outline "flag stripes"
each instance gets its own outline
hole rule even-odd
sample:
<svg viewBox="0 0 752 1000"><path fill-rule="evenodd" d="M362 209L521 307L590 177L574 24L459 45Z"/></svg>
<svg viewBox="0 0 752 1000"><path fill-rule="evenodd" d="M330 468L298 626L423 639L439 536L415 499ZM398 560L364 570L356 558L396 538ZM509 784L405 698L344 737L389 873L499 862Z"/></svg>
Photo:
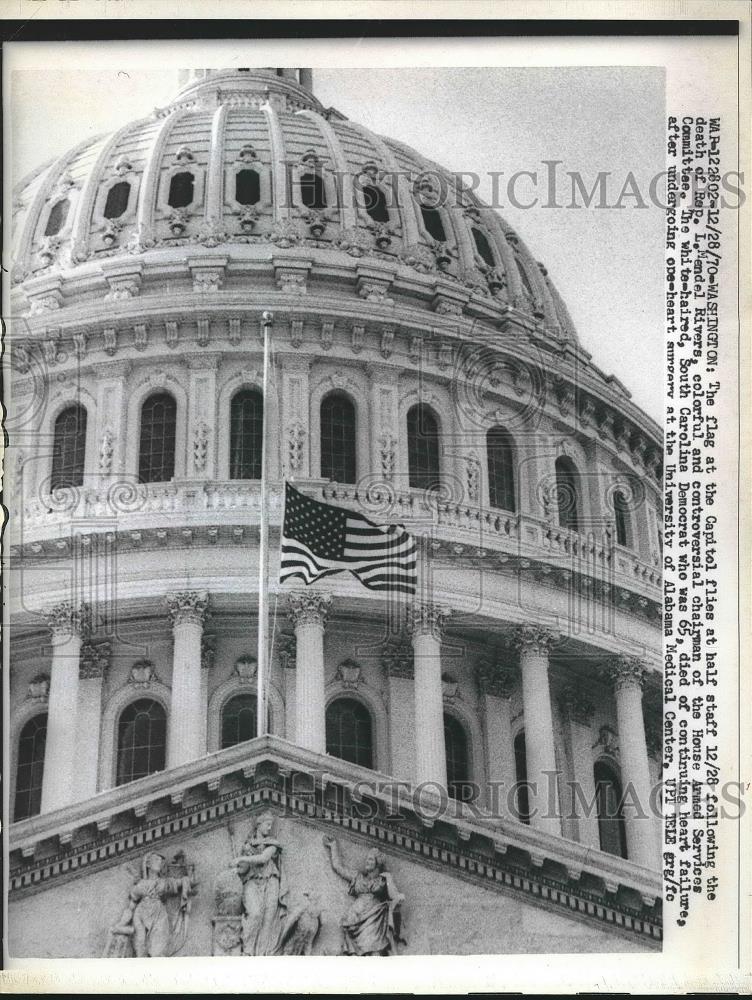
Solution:
<svg viewBox="0 0 752 1000"><path fill-rule="evenodd" d="M342 571L349 571L369 589L414 595L417 582L417 556L415 540L401 525L378 525L359 513L323 503L308 497L285 483L285 504L280 561L280 581L299 576L308 586L321 577Z"/></svg>

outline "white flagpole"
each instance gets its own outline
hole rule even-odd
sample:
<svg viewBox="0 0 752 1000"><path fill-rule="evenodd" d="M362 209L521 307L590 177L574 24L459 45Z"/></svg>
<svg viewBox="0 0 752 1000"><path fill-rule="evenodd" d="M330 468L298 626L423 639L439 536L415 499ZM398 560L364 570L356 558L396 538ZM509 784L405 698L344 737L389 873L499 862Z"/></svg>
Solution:
<svg viewBox="0 0 752 1000"><path fill-rule="evenodd" d="M273 312L263 311L262 318L264 343L263 382L262 452L261 461L261 503L259 545L259 582L257 672L257 736L265 735L267 731L268 637L268 522L267 469L268 447L269 381L270 329L273 323Z"/></svg>

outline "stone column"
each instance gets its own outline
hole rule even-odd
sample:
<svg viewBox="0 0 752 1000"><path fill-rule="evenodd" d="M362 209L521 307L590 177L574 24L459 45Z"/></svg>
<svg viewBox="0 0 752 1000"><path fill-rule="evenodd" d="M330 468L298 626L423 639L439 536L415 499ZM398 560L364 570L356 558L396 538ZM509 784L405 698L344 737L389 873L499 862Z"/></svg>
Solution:
<svg viewBox="0 0 752 1000"><path fill-rule="evenodd" d="M434 782L447 791L447 775L443 717L443 693L441 675L441 641L446 614L434 605L422 603L411 607L410 616L414 661L415 736L415 781L418 785L424 782Z"/></svg>
<svg viewBox="0 0 752 1000"><path fill-rule="evenodd" d="M104 680L110 662L111 646L110 642L101 642L96 645L84 640L80 654L78 711L77 720L77 756L75 780L75 801L82 801L96 794L98 785L101 717L102 713L102 692Z"/></svg>
<svg viewBox="0 0 752 1000"><path fill-rule="evenodd" d="M326 752L325 711L324 625L331 603L331 596L317 591L304 590L289 594L289 613L295 630L296 650L295 741L298 745L322 754Z"/></svg>
<svg viewBox="0 0 752 1000"><path fill-rule="evenodd" d="M389 709L390 773L395 778L413 783L415 779L416 737L414 682L415 675L413 651L408 636L397 636L387 643L382 654L382 663L387 676L388 703Z"/></svg>
<svg viewBox="0 0 752 1000"><path fill-rule="evenodd" d="M79 756L77 741L77 725L79 690L79 663L82 640L82 633L86 631L87 617L85 609L65 601L52 607L47 614L47 623L52 632L52 656L41 805L41 812L48 812L71 804L75 798L75 782Z"/></svg>
<svg viewBox="0 0 752 1000"><path fill-rule="evenodd" d="M626 829L628 858L635 863L656 870L659 866L655 816L651 814L650 801L651 786L645 728L642 707L642 689L646 668L637 658L619 656L608 663L608 672L613 683L616 704L622 784L625 795L624 817ZM632 795L627 791L629 785Z"/></svg>
<svg viewBox="0 0 752 1000"><path fill-rule="evenodd" d="M492 658L483 657L479 662L477 669L478 684L481 692L482 716L489 786L486 797L486 806L501 817L517 819L512 809L511 790L516 782L515 760L511 721L511 695L517 680L517 671L504 663L496 656Z"/></svg>
<svg viewBox="0 0 752 1000"><path fill-rule="evenodd" d="M522 625L515 631L514 642L519 650L522 685L527 777L529 783L530 823L533 827L561 836L557 786L555 748L548 669L550 647L557 637L547 629L534 625Z"/></svg>
<svg viewBox="0 0 752 1000"><path fill-rule="evenodd" d="M296 665L296 644L294 635L282 634L278 640L278 655L283 670L285 707L285 728L284 732L285 738L291 742L295 742L295 726L296 722L295 709Z"/></svg>
<svg viewBox="0 0 752 1000"><path fill-rule="evenodd" d="M579 842L600 850L600 840L593 767L593 737L592 733L593 705L579 685L569 685L563 693L561 703L567 726L572 757L573 775L576 790L570 795L564 808L567 814L576 816L577 829Z"/></svg>
<svg viewBox="0 0 752 1000"><path fill-rule="evenodd" d="M204 718L207 707L202 702L202 638L204 617L208 602L208 592L188 592L171 592L165 598L172 625L174 638L171 707L168 729L167 763L170 768L198 759L201 755L205 730Z"/></svg>

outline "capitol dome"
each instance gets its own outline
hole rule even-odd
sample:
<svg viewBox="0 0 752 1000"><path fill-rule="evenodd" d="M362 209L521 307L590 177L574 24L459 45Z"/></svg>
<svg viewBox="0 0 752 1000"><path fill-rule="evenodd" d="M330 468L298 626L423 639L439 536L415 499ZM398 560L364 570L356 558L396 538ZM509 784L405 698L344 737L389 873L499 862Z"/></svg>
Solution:
<svg viewBox="0 0 752 1000"><path fill-rule="evenodd" d="M15 189L8 456L11 621L10 816L12 954L73 956L131 953L115 864L160 836L194 865L202 887L220 877L218 831L236 812L271 804L288 816L290 843L283 858L305 889L322 847L310 830L334 816L353 851L365 840L392 853L413 932L400 949L415 952L612 951L655 947L661 935L658 822L603 811L627 785L646 800L660 775L662 431L580 345L564 301L543 266L499 215L458 184L456 176L396 140L382 137L318 102L308 69L193 70L172 102L110 134L87 140L24 179ZM420 585L414 603L388 602L348 574L277 584L284 481L307 495L380 521L402 523L420 542ZM255 648L258 631L261 441L266 428L268 449L272 645L266 724L258 725ZM216 910L206 894L193 904L197 915L180 954L249 954L239 914ZM398 824L375 788L373 817L358 820L353 787L398 779L404 816ZM449 896L464 886L468 940L457 941L450 910L433 910L426 856ZM337 950L337 882L328 865L318 881L324 947ZM554 813L536 807L535 796L497 792L557 774ZM80 926L67 926L54 902L78 891L95 904ZM422 817L410 790L428 785L443 791L443 812ZM263 399L263 312L273 313L270 398ZM499 921L479 919L490 892ZM598 807L582 813L574 784Z"/></svg>

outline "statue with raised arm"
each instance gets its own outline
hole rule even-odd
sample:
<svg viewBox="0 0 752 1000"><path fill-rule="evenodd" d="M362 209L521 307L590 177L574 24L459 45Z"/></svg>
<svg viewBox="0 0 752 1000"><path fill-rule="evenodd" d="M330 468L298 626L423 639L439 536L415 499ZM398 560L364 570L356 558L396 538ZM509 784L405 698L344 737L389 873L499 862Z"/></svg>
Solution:
<svg viewBox="0 0 752 1000"><path fill-rule="evenodd" d="M406 943L402 936L401 904L405 898L397 889L392 875L386 869L386 857L375 847L366 854L362 867L358 870L349 869L342 861L338 840L330 836L324 836L323 841L328 852L333 870L348 882L348 892L354 899L341 921L343 936L343 955L369 956L374 955L385 956L396 954L397 943Z"/></svg>
<svg viewBox="0 0 752 1000"><path fill-rule="evenodd" d="M257 817L254 827L232 863L243 885L242 902L242 954L260 956L275 954L278 948L287 907L281 860L281 845L276 836L276 818L272 812L264 812Z"/></svg>

